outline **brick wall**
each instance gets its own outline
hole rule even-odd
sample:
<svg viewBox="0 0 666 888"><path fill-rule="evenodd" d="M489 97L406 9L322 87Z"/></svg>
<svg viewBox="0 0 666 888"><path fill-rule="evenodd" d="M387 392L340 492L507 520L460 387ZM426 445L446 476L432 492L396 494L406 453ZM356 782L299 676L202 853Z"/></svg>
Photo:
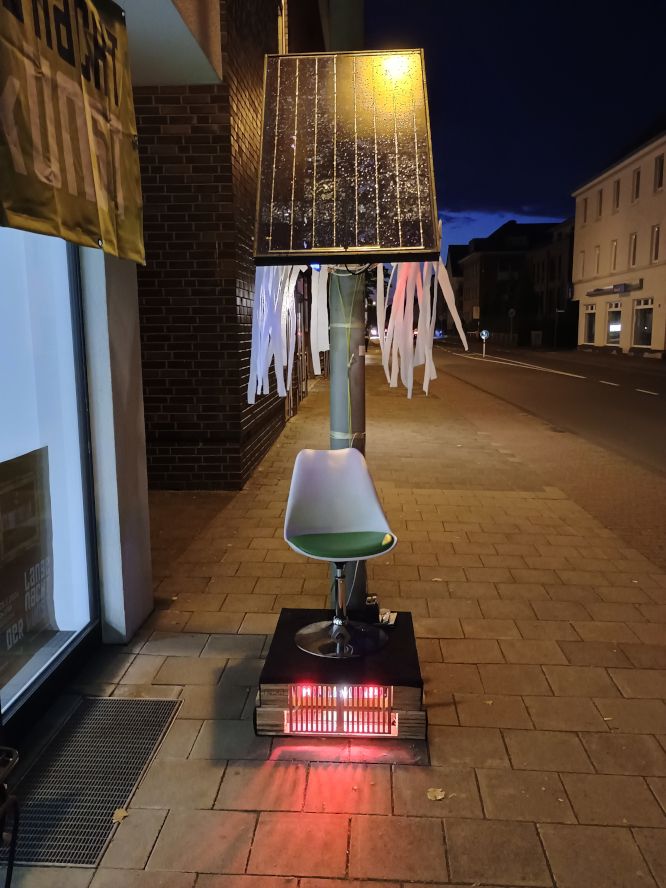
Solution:
<svg viewBox="0 0 666 888"><path fill-rule="evenodd" d="M136 88L134 94L139 135L145 219L146 267L139 269L139 294L149 486L167 489L241 488L284 425L284 402L275 395L261 398L251 409L245 402L249 366L254 270L251 259L259 146L264 53L277 49L277 5L275 0L220 0L224 81L215 85Z"/></svg>

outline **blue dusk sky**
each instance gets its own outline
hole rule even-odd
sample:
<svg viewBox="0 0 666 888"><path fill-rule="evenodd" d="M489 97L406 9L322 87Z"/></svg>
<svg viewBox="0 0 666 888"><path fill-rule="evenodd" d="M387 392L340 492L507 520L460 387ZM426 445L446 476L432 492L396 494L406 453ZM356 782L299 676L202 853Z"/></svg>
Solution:
<svg viewBox="0 0 666 888"><path fill-rule="evenodd" d="M466 243L471 237L487 235L506 220L535 221L562 219L574 214L572 192L646 138L666 119L665 66L666 0L561 0L549 4L532 0L412 0L364 0L366 46L370 49L424 48L438 205L447 243Z"/></svg>

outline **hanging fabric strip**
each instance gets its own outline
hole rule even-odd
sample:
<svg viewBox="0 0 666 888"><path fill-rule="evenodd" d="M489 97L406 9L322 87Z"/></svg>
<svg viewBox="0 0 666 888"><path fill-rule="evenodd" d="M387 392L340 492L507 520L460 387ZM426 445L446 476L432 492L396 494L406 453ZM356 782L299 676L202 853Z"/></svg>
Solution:
<svg viewBox="0 0 666 888"><path fill-rule="evenodd" d="M267 394L269 390L269 369L272 362L275 371L278 395L284 398L291 383L296 340L296 315L295 290L300 272L306 270L307 266L261 266L256 269L255 280L255 296L253 310L250 368L247 395L248 403L253 404L258 394Z"/></svg>
<svg viewBox="0 0 666 888"><path fill-rule="evenodd" d="M310 322L310 345L314 375L321 375L320 353L329 350L328 284L329 266L322 265L320 270L312 269L312 300Z"/></svg>

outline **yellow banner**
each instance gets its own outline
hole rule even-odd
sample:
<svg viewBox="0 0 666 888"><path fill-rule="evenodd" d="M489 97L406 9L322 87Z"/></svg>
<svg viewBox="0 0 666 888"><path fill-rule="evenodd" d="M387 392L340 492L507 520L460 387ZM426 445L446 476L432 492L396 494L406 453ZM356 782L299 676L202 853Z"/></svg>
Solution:
<svg viewBox="0 0 666 888"><path fill-rule="evenodd" d="M143 263L142 203L136 129L123 10L110 0L0 0L0 224L62 238Z"/></svg>

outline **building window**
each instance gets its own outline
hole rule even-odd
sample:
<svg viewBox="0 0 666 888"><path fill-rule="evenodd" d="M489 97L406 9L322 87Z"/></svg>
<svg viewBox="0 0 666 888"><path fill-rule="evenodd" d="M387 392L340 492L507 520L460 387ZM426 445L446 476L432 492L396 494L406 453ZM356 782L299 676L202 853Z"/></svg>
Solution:
<svg viewBox="0 0 666 888"><path fill-rule="evenodd" d="M584 342L587 344L594 344L595 340L596 314L596 307L592 304L587 304L585 308L584 337Z"/></svg>
<svg viewBox="0 0 666 888"><path fill-rule="evenodd" d="M73 250L61 239L5 228L0 229L0 266L2 270L2 298L0 302L0 478L0 706L4 720L34 682L49 671L55 662L82 639L94 616L88 515L90 506L86 473L87 429L83 404L82 333L80 326L80 294L73 280Z"/></svg>
<svg viewBox="0 0 666 888"><path fill-rule="evenodd" d="M607 322L607 344L611 345L615 345L619 344L621 331L621 303L615 302L613 303L608 303Z"/></svg>
<svg viewBox="0 0 666 888"><path fill-rule="evenodd" d="M600 267L600 247L598 244L595 248L595 274L599 275Z"/></svg>
<svg viewBox="0 0 666 888"><path fill-rule="evenodd" d="M603 202L603 189L599 189L597 193L597 218L601 218L602 214Z"/></svg>
<svg viewBox="0 0 666 888"><path fill-rule="evenodd" d="M583 249L579 254L579 275L580 279L584 279L585 273L585 252Z"/></svg>
<svg viewBox="0 0 666 888"><path fill-rule="evenodd" d="M619 209L620 201L620 179L616 179L613 184L613 211L617 211Z"/></svg>
<svg viewBox="0 0 666 888"><path fill-rule="evenodd" d="M654 173L654 187L655 191L662 190L664 183L664 153L655 158Z"/></svg>
<svg viewBox="0 0 666 888"><path fill-rule="evenodd" d="M632 202L638 201L640 194L640 185L641 173L640 168L633 171L632 184Z"/></svg>
<svg viewBox="0 0 666 888"><path fill-rule="evenodd" d="M660 246L660 225L653 225L651 233L651 243L650 256L652 262L656 262L659 260Z"/></svg>
<svg viewBox="0 0 666 888"><path fill-rule="evenodd" d="M635 267L637 263L637 233L630 233L629 250L629 267Z"/></svg>
<svg viewBox="0 0 666 888"><path fill-rule="evenodd" d="M610 265L611 271L615 271L617 267L617 240L614 238L611 242L610 251Z"/></svg>
<svg viewBox="0 0 666 888"><path fill-rule="evenodd" d="M582 203L582 222L584 225L587 221L588 198L583 198Z"/></svg>
<svg viewBox="0 0 666 888"><path fill-rule="evenodd" d="M634 301L634 316L633 345L640 347L651 347L652 341L653 300L648 298Z"/></svg>

